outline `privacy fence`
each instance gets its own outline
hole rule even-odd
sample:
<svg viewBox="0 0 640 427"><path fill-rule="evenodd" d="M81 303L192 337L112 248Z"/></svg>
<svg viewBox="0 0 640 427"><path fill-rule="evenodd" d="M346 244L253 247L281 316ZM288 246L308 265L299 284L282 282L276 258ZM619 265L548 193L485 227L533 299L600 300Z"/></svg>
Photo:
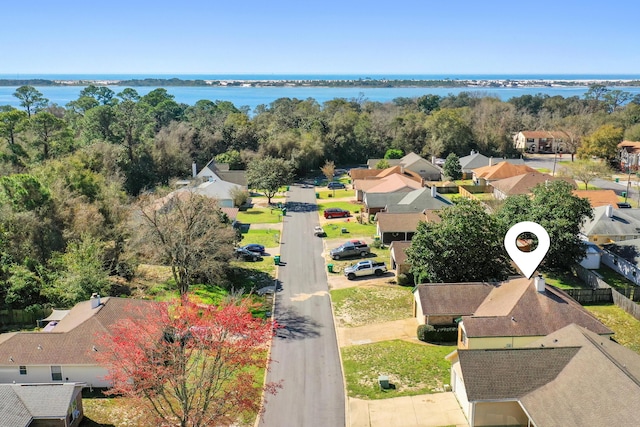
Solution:
<svg viewBox="0 0 640 427"><path fill-rule="evenodd" d="M640 301L640 287L632 287L624 289L617 289L612 287L601 278L593 272L576 264L574 271L579 278L589 285L590 289L570 289L565 291L577 301L582 304L599 303L613 303L640 321L640 307L636 302Z"/></svg>
<svg viewBox="0 0 640 427"><path fill-rule="evenodd" d="M15 309L0 309L0 331L6 331L10 330L34 328L34 327L38 326L38 321L50 315L52 311L51 309L37 309L33 310Z"/></svg>

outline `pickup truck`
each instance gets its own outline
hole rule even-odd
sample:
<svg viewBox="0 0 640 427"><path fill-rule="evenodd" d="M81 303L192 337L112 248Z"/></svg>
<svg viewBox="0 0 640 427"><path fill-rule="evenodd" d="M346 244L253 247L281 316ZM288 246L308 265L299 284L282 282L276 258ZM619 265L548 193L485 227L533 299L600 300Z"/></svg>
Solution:
<svg viewBox="0 0 640 427"><path fill-rule="evenodd" d="M344 269L344 274L350 281L358 277L375 274L376 276L380 276L387 271L386 266L384 262L379 262L368 260L364 260Z"/></svg>
<svg viewBox="0 0 640 427"><path fill-rule="evenodd" d="M330 254L333 260L338 260L342 258L352 257L357 256L363 257L367 256L370 252L370 248L365 242L357 240L351 240L336 248L331 250Z"/></svg>

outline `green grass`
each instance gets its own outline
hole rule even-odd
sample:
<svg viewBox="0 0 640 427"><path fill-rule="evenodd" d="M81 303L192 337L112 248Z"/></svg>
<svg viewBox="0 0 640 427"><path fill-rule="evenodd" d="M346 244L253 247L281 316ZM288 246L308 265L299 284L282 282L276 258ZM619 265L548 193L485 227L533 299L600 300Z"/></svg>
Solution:
<svg viewBox="0 0 640 427"><path fill-rule="evenodd" d="M611 286L615 288L620 288L625 289L631 287L635 287L635 284L628 280L618 273L614 271L608 267L602 264L600 269L596 270L595 271L602 276L603 280Z"/></svg>
<svg viewBox="0 0 640 427"><path fill-rule="evenodd" d="M349 218L349 221L343 218L340 219L332 220L328 223L323 225L323 228L326 234L326 238L336 238L341 237L345 239L345 240L353 238L364 237L369 239L373 239L373 237L376 233L376 226L373 224L360 224L353 218ZM342 228L346 229L348 233L342 233Z"/></svg>
<svg viewBox="0 0 640 427"><path fill-rule="evenodd" d="M585 283L572 273L568 272L556 273L558 272L547 272L543 274L545 279L546 283L561 289L579 288L583 288L587 287Z"/></svg>
<svg viewBox="0 0 640 427"><path fill-rule="evenodd" d="M355 199L355 194L354 190L350 189L343 189L327 190L329 189L320 190L316 188L316 193L320 195L319 199L325 199L340 198L351 197Z"/></svg>
<svg viewBox="0 0 640 427"><path fill-rule="evenodd" d="M375 248L371 247L371 256L364 259L375 261L384 262L389 268L390 252L388 246L384 248ZM334 265L334 274L341 274L345 267L347 267L363 259L360 258L355 258L340 260L332 260L327 254L327 263L330 263ZM347 239L327 243L330 250L337 247ZM395 279L388 278L387 282L388 284L392 279L395 284Z"/></svg>
<svg viewBox="0 0 640 427"><path fill-rule="evenodd" d="M239 212L236 219L240 222L244 224L256 224L273 223L277 223L281 221L281 213L280 209L270 208L253 207L243 211Z"/></svg>
<svg viewBox="0 0 640 427"><path fill-rule="evenodd" d="M336 319L339 327L354 327L383 322L405 319L412 316L413 295L410 287L406 287L382 285L383 286L363 286L340 289L330 291Z"/></svg>
<svg viewBox="0 0 640 427"><path fill-rule="evenodd" d="M450 363L443 358L456 348L453 346L435 346L398 340L346 347L342 349L342 356L348 396L357 398L370 399L378 399L434 393L442 391L443 385L450 382ZM380 390L378 383L378 375L388 375L390 383L394 385L396 389Z"/></svg>
<svg viewBox="0 0 640 427"><path fill-rule="evenodd" d="M323 202L318 203L318 211L322 216L325 209L332 208L338 208L350 211L352 215L361 212L364 206L363 204L359 203L340 201L334 202L329 201Z"/></svg>
<svg viewBox="0 0 640 427"><path fill-rule="evenodd" d="M265 246L265 248L276 248L279 246L280 236L280 231L276 229L253 229L250 227L248 232L242 234L242 239L239 243L239 246L243 246L252 243L259 244Z"/></svg>
<svg viewBox="0 0 640 427"><path fill-rule="evenodd" d="M601 322L615 332L614 339L620 344L640 354L640 322L620 308L614 305L595 305L593 306L585 306L585 308L598 318Z"/></svg>

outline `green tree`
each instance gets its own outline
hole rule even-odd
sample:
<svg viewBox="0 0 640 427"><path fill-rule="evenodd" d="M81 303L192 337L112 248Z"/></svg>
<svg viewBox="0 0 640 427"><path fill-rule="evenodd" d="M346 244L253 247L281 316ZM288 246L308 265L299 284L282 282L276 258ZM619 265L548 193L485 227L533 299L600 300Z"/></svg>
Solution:
<svg viewBox="0 0 640 427"><path fill-rule="evenodd" d="M381 159L376 163L375 167L376 169L380 169L380 170L389 168L390 166L389 162L385 159Z"/></svg>
<svg viewBox="0 0 640 427"><path fill-rule="evenodd" d="M461 179L462 175L461 165L458 156L454 153L450 153L447 157L443 166L443 170L445 174L445 176L449 177L454 180Z"/></svg>
<svg viewBox="0 0 640 427"><path fill-rule="evenodd" d="M219 154L215 156L215 162L221 164L229 164L229 170L240 170L244 169L244 163L240 152L236 150L230 150L223 153Z"/></svg>
<svg viewBox="0 0 640 427"><path fill-rule="evenodd" d="M47 98L44 98L43 94L34 87L30 86L22 86L17 88L13 95L20 100L20 105L25 108L28 116L30 118L32 114L37 112L43 109L48 105L49 101Z"/></svg>
<svg viewBox="0 0 640 427"><path fill-rule="evenodd" d="M403 151L400 149L396 149L390 148L385 152L384 159L401 159L404 155Z"/></svg>
<svg viewBox="0 0 640 427"><path fill-rule="evenodd" d="M9 145L16 145L16 135L21 131L21 125L28 116L25 112L15 109L10 109L12 110L0 112L0 137L5 138Z"/></svg>
<svg viewBox="0 0 640 427"><path fill-rule="evenodd" d="M332 181L334 177L335 171L335 165L333 161L325 161L325 164L320 168L323 174L324 174L328 181Z"/></svg>
<svg viewBox="0 0 640 427"><path fill-rule="evenodd" d="M503 237L509 227L520 221L531 221L536 222L546 229L550 237L550 248L541 266L551 270L566 270L584 257L586 247L579 237L580 227L586 219L592 217L592 209L588 200L572 195L573 187L565 181L553 181L548 183L540 184L533 189L533 197L521 196L508 197L496 217L502 229L501 233Z"/></svg>
<svg viewBox="0 0 640 427"><path fill-rule="evenodd" d="M190 286L198 280L211 284L225 277L229 261L233 254L233 247L236 237L227 217L223 214L215 200L187 191L170 193L167 197L145 196L140 198L140 221L132 225L131 232L134 237L131 241L134 252L146 255L150 261L158 262L171 267L173 278L181 296L189 291Z"/></svg>
<svg viewBox="0 0 640 427"><path fill-rule="evenodd" d="M268 203L271 204L271 199L278 191L280 187L290 184L293 179L293 167L290 162L279 158L266 157L261 159L257 159L250 163L247 170L247 177L248 187L263 192L268 199Z"/></svg>
<svg viewBox="0 0 640 427"><path fill-rule="evenodd" d="M52 154L65 153L71 151L72 143L72 136L68 127L65 121L46 111L41 111L30 118L29 127L35 136L33 141L33 145L41 148L42 152L41 156L43 160L49 159Z"/></svg>
<svg viewBox="0 0 640 427"><path fill-rule="evenodd" d="M584 160L579 160L566 166L567 175L576 180L583 182L585 186L585 190L588 189L588 183L598 178L610 178L613 172L609 166L605 163L600 161Z"/></svg>
<svg viewBox="0 0 640 427"><path fill-rule="evenodd" d="M410 246L406 251L411 270L417 283L428 282L458 282L494 280L505 278L509 271L509 265L497 222L477 200L461 199L457 205L440 210L441 223L420 222Z"/></svg>
<svg viewBox="0 0 640 427"><path fill-rule="evenodd" d="M579 157L586 157L593 156L607 160L613 160L617 155L617 145L623 140L623 129L614 126L610 124L606 124L601 126L592 133L584 138L581 146L578 152Z"/></svg>
<svg viewBox="0 0 640 427"><path fill-rule="evenodd" d="M470 110L463 108L457 109L441 109L428 116L424 125L428 135L426 143L424 147L423 152L438 156L446 152L453 152L459 155L467 154L470 150L473 139L473 135L469 119L468 117Z"/></svg>

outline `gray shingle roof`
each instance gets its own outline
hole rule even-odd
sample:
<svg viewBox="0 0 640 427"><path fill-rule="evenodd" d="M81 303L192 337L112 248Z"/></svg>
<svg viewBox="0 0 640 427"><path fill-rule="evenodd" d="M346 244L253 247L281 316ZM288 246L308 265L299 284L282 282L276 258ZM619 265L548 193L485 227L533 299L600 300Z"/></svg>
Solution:
<svg viewBox="0 0 640 427"><path fill-rule="evenodd" d="M494 284L484 283L473 282L469 283L456 283L424 284L418 285L414 292L416 292L422 308L422 312L426 315L468 315L474 312L495 286Z"/></svg>
<svg viewBox="0 0 640 427"><path fill-rule="evenodd" d="M601 206L593 209L594 216L592 220L588 219L582 226L582 233L587 236L599 235L606 236L635 236L640 235L640 221L637 217L640 209L613 209L613 216L608 218L606 214L607 206Z"/></svg>
<svg viewBox="0 0 640 427"><path fill-rule="evenodd" d="M17 384L12 386L14 392L24 404L33 417L58 417L62 418L66 416L70 403L81 390L82 385L68 384Z"/></svg>
<svg viewBox="0 0 640 427"><path fill-rule="evenodd" d="M467 395L470 401L501 400L515 400L554 380L571 359L577 354L579 347L567 347L565 348L540 348L502 349L468 350L457 350Z"/></svg>
<svg viewBox="0 0 640 427"><path fill-rule="evenodd" d="M430 188L425 187L405 193L404 197L396 203L391 203L386 206L386 211L392 213L421 212L425 210L434 210L443 208L451 205L451 203L446 199L439 195L432 197Z"/></svg>
<svg viewBox="0 0 640 427"><path fill-rule="evenodd" d="M20 399L14 392L10 385L0 385L0 427L19 427L28 426L31 422L32 416Z"/></svg>
<svg viewBox="0 0 640 427"><path fill-rule="evenodd" d="M365 196L366 206L369 208L383 208L386 206L395 204L403 198L406 194L406 192L377 193L373 193L367 192Z"/></svg>

